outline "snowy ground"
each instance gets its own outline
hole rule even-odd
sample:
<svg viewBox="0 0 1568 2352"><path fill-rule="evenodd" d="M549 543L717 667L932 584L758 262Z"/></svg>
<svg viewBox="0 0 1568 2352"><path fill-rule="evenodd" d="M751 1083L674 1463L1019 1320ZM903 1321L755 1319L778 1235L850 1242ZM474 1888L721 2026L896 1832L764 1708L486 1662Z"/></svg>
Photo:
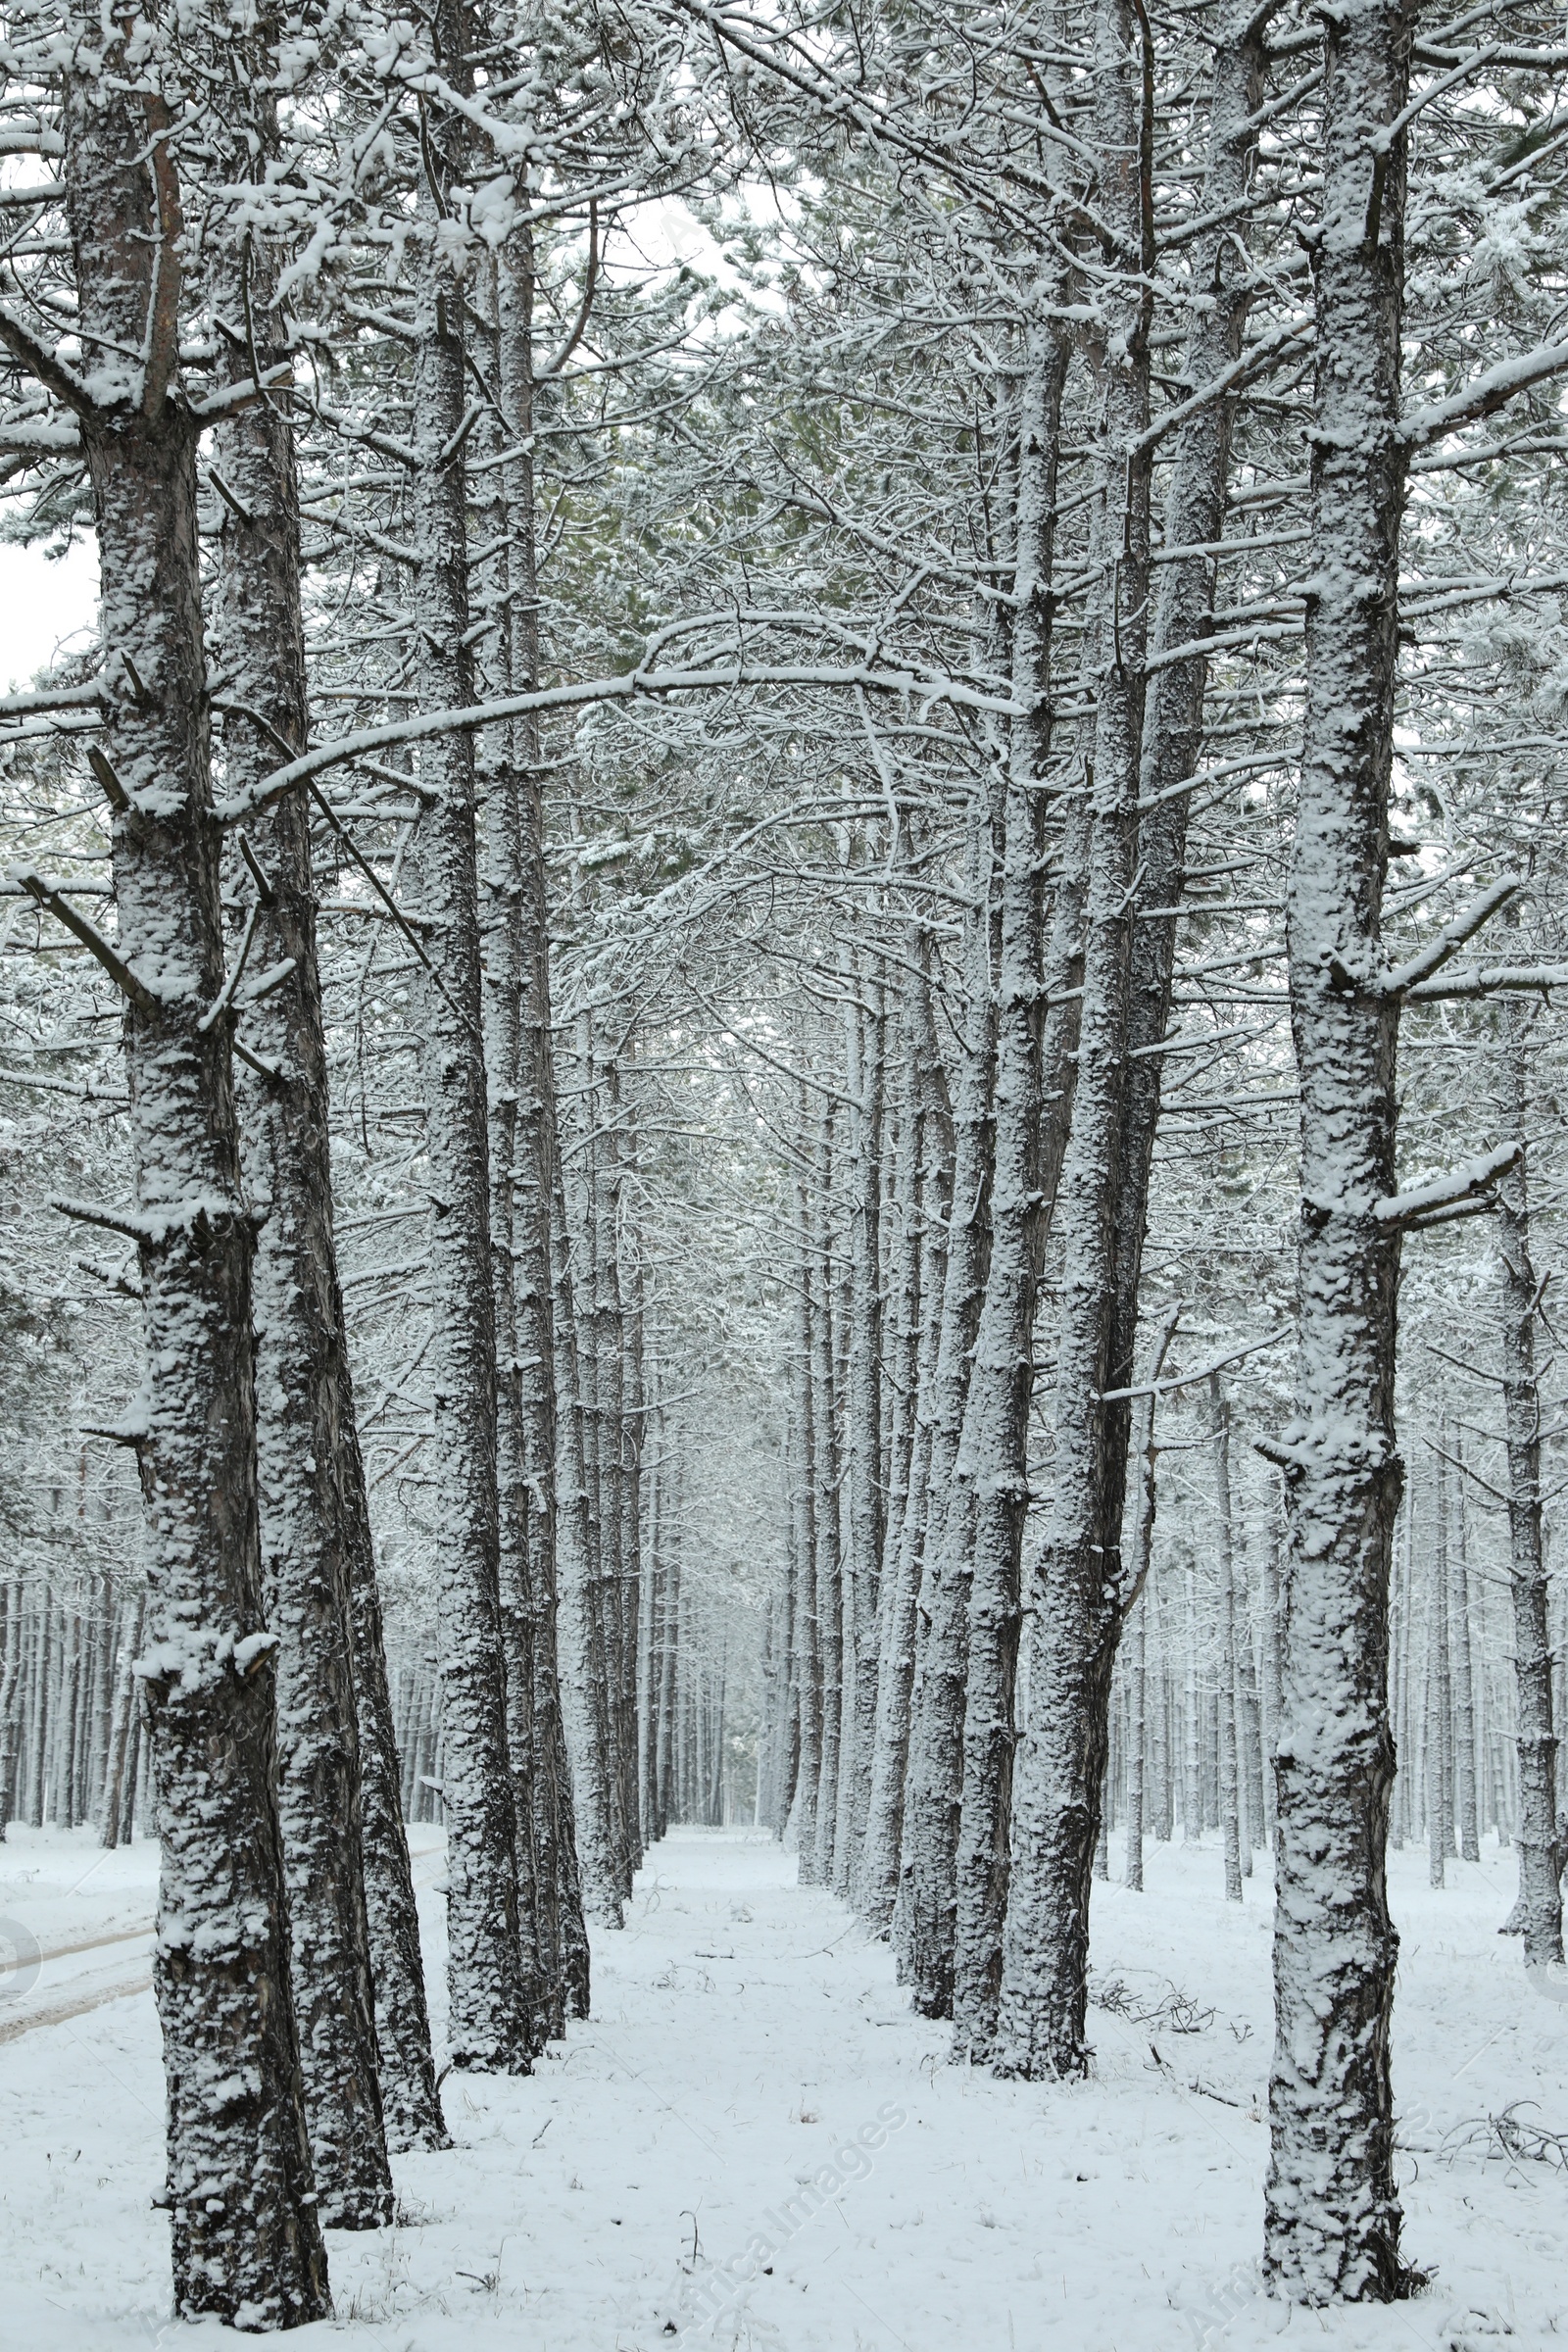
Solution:
<svg viewBox="0 0 1568 2352"><path fill-rule="evenodd" d="M1427 2292L1397 2309L1343 2315L1285 2314L1257 2291L1268 2021L1268 1891L1259 1876L1240 1912L1223 1904L1219 1853L1150 1846L1146 1896L1103 1886L1095 1895L1098 2080L1071 2091L999 2082L946 2064L946 2032L911 2018L886 1947L870 1946L832 1897L795 1888L793 1860L757 1834L679 1832L650 1857L625 1934L595 1937L595 2016L523 2082L448 2078L444 2096L458 2149L399 2165L406 2225L392 2233L329 2238L337 2321L294 2335L303 2352L334 2341L364 2352L638 2352L776 2347L778 2352L1243 2352L1277 2339L1348 2352L1478 2352L1503 2338L1533 2349L1568 2339L1568 2176L1539 2162L1493 2158L1463 2128L1529 2098L1541 2123L1568 2132L1568 2010L1529 1988L1515 1941L1495 1936L1514 1892L1511 1856L1450 1867L1449 1890L1430 1893L1420 1854L1392 1858L1402 1945L1396 2049L1410 2258L1436 2274ZM0 1976L0 2339L32 2352L94 2352L235 2342L215 2325L189 2329L167 2322L167 2224L148 2202L161 2177L162 2107L156 2022L147 1981L154 1849L101 1856L89 1837L13 1831L0 1855L0 1918L55 1958ZM432 1991L441 1988L440 1899L423 1898ZM427 1889L440 1867L428 1831L414 1832Z"/></svg>

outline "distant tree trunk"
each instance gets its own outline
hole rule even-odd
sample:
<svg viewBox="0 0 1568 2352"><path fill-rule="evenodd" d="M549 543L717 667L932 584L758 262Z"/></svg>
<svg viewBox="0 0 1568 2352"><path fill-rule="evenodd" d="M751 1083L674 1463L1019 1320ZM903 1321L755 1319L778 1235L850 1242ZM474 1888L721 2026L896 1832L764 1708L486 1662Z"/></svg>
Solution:
<svg viewBox="0 0 1568 2352"><path fill-rule="evenodd" d="M1229 1410L1217 1372L1209 1379L1210 1419L1215 1480L1219 1620L1218 1685L1220 1811L1223 1839L1226 1900L1243 1901L1236 1701L1237 1691L1234 1538L1229 1462Z"/></svg>
<svg viewBox="0 0 1568 2352"><path fill-rule="evenodd" d="M1288 906L1289 982L1300 1095L1298 1405L1284 1447L1290 1531L1277 1783L1276 2036L1270 2091L1272 2157L1265 2192L1265 2271L1274 2291L1303 2304L1392 2299L1402 2293L1389 2057L1396 1938L1387 1904L1385 1851L1395 1757L1387 1701L1390 1553L1402 1478L1393 1428L1398 1236L1375 1211L1395 1190L1396 997L1383 985L1380 931L1398 636L1398 564L1406 452L1397 432L1406 136L1388 133L1408 100L1412 10L1405 0L1366 0L1364 7L1323 19L1322 228L1313 250L1317 325L1314 425L1309 443L1313 542L1306 581L1306 710Z"/></svg>
<svg viewBox="0 0 1568 2352"><path fill-rule="evenodd" d="M1429 1857L1429 1885L1438 1889L1445 1885L1445 1861L1450 1845L1452 1815L1449 1764L1449 1695L1447 1539L1447 1487L1441 1455L1435 1462L1434 1548L1430 1565L1427 1598L1425 1789Z"/></svg>
<svg viewBox="0 0 1568 2352"><path fill-rule="evenodd" d="M23 1610L23 1586L19 1578L8 1578L3 1589L4 1614L3 1663L0 1667L0 1841L5 1838L7 1828L15 1813L19 1759L23 1746L20 1739L25 1631Z"/></svg>
<svg viewBox="0 0 1568 2352"><path fill-rule="evenodd" d="M794 1821L799 1883L817 1884L817 1809L822 1758L823 1700L818 1586L816 1430L814 1380L815 1344L811 1225L805 1178L797 1182L795 1230L797 1317L792 1366L797 1455L792 1504L796 1516L800 1592L797 1620L799 1670L800 1754Z"/></svg>
<svg viewBox="0 0 1568 2352"><path fill-rule="evenodd" d="M847 1892L858 1886L860 1855L869 1805L879 1677L878 1627L884 1518L881 1455L883 1321L880 1277L881 1161L884 1120L883 1017L879 990L864 982L873 1008L852 1004L848 1012L851 1049L849 1092L854 1100L849 1173L851 1195L848 1379L845 1402L848 1556L845 1583L845 1684L844 1736L848 1743L849 1786L844 1851L836 1858L839 1881Z"/></svg>
<svg viewBox="0 0 1568 2352"><path fill-rule="evenodd" d="M935 1037L927 971L930 945L922 932L912 947L919 974L905 998L909 1077L906 1101L915 1192L910 1207L919 1259L915 1290L919 1328L913 1378L914 1395L905 1497L896 1554L888 1589L870 1803L861 1874L861 1913L871 1934L885 1936L891 1932L898 1888L911 1736L917 1631L928 1523L936 1507L930 1484L942 1303L945 1296L954 1185L952 1109Z"/></svg>
<svg viewBox="0 0 1568 2352"><path fill-rule="evenodd" d="M1529 1190L1523 1155L1499 1185L1494 1229L1501 1288L1501 1354L1508 1469L1508 1502L1519 1786L1519 1895L1515 1918L1523 1936L1526 1967L1543 1968L1563 1960L1561 1865L1554 1773L1558 1742L1554 1725L1548 1583L1544 1549L1541 1458L1542 1406L1535 1353L1535 1317L1541 1294L1532 1253ZM1528 1060L1529 1013L1512 1004L1503 1013L1505 1107L1515 1135L1529 1134L1531 1100Z"/></svg>
<svg viewBox="0 0 1568 2352"><path fill-rule="evenodd" d="M815 1437L816 1494L815 1503L817 1627L822 1669L822 1736L816 1813L815 1882L832 1887L835 1876L838 1804L843 1730L844 1657L840 1501L841 1460L837 1432L834 1340L831 1184L833 1161L829 1121L824 1113L818 1124L815 1180L819 1223L812 1237L816 1257L816 1303L812 1321L812 1408Z"/></svg>
<svg viewBox="0 0 1568 2352"><path fill-rule="evenodd" d="M951 2017L956 1906L956 1868L959 1819L970 1563L966 1524L948 1537L954 1471L959 1446L971 1359L984 1299L990 1247L996 1028L992 965L992 913L998 874L1001 817L977 788L970 809L963 978L966 1019L956 1102L953 1199L934 1388L921 1614L925 1631L917 1654L906 1808L901 1907L905 1964L916 2012L931 2018Z"/></svg>
<svg viewBox="0 0 1568 2352"><path fill-rule="evenodd" d="M550 1243L555 1299L554 1320L558 1388L558 1535L562 1572L562 1611L565 1625L565 1683L570 1705L575 1789L579 1818L583 1912L590 1921L616 1930L625 1924L613 1834L608 1694L601 1624L595 1601L589 1494L577 1321L569 1260L564 1193L558 1160L554 1176Z"/></svg>
<svg viewBox="0 0 1568 2352"><path fill-rule="evenodd" d="M1132 1890L1144 1890L1144 1844L1147 1753L1149 1742L1147 1676L1153 1535L1157 1500L1157 1459L1155 1422L1160 1373L1176 1329L1178 1312L1168 1314L1152 1353L1138 1447L1139 1477L1135 1499L1134 1544L1129 1565L1131 1599L1128 1606L1129 1774L1124 1884Z"/></svg>
<svg viewBox="0 0 1568 2352"><path fill-rule="evenodd" d="M133 90L144 71L110 24L100 66L72 74L64 93L65 173L80 333L98 392L80 426L93 496L100 564L105 762L116 783L112 835L120 951L133 982L125 1028L137 1203L120 1220L138 1245L147 1381L133 1432L145 1498L151 1638L144 1663L162 1845L155 1981L165 2047L175 2311L278 2328L327 2316L329 2300L303 2107L291 1982L274 1727L276 1638L264 1629L250 1307L254 1226L243 1200L227 1021L209 1017L225 984L218 827L212 808L197 518L197 419L170 387L178 364L180 212L171 117L161 97Z"/></svg>
<svg viewBox="0 0 1568 2352"><path fill-rule="evenodd" d="M1463 1474L1455 1482L1450 1549L1450 1584L1455 1797L1459 1822L1460 1855L1472 1863L1480 1859L1476 1777L1476 1719ZM1456 1461L1462 1465L1463 1449L1457 1429L1450 1438Z"/></svg>
<svg viewBox="0 0 1568 2352"><path fill-rule="evenodd" d="M146 1609L145 1592L138 1593L133 1610L128 1604L122 1619L125 1632L125 1656L117 1678L99 1837L100 1844L110 1849L124 1841L122 1829L133 1795L133 1775L127 1784L127 1762L131 1753L137 1694L134 1667L144 1632ZM20 1594L20 1586L12 1589Z"/></svg>

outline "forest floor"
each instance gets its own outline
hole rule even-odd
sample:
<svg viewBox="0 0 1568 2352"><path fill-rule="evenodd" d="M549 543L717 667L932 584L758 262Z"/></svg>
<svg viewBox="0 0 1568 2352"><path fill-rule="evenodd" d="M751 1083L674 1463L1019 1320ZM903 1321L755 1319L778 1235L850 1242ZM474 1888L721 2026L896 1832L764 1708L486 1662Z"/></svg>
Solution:
<svg viewBox="0 0 1568 2352"><path fill-rule="evenodd" d="M294 2334L301 2352L338 2342L357 2352L1246 2352L1277 2340L1346 2352L1466 2352L1568 2342L1568 2145L1505 2146L1489 2121L1524 2100L1515 2120L1568 2134L1568 2012L1528 1984L1516 1940L1495 1934L1513 1899L1514 1861L1492 1846L1433 1893L1419 1851L1392 1857L1392 1892L1402 1940L1395 2048L1409 2259L1434 2274L1426 2291L1398 2307L1325 2316L1280 2309L1257 2278L1269 2028L1269 1887L1260 1867L1240 1908L1224 1904L1217 1847L1149 1846L1146 1895L1099 1885L1094 1898L1097 2079L1072 2089L1000 2082L946 2063L947 2031L912 2018L887 1947L870 1944L831 1895L795 1887L795 1861L760 1833L678 1831L650 1854L623 1934L594 1936L594 2012L524 2080L447 2078L453 2153L399 2161L404 2227L380 2234L329 2234L337 2320ZM157 1849L147 1844L102 1856L90 1834L13 1832L0 1853L0 1919L57 1956L0 1979L0 2337L30 2352L234 2344L215 2323L188 2329L167 2321L167 2222L149 2204L162 2173L162 2087L148 1959ZM438 2028L443 1956L435 1833L414 1831Z"/></svg>

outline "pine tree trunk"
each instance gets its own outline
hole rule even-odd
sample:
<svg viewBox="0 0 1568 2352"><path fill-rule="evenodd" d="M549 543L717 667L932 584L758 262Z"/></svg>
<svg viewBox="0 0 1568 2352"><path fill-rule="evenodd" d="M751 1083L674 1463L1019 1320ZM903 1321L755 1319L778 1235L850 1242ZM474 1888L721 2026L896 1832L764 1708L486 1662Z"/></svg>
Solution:
<svg viewBox="0 0 1568 2352"><path fill-rule="evenodd" d="M1148 1636L1152 1605L1152 1547L1157 1498L1157 1452L1155 1442L1157 1384L1179 1316L1173 1311L1166 1319L1152 1359L1138 1449L1139 1479L1135 1502L1134 1546L1129 1564L1132 1598L1127 1614L1128 1632L1129 1755L1127 1818L1124 1883L1132 1891L1144 1889L1144 1842L1146 1796L1146 1761L1149 1745L1148 1699Z"/></svg>
<svg viewBox="0 0 1568 2352"><path fill-rule="evenodd" d="M1395 1190L1396 1000L1381 986L1380 909L1387 856L1404 456L1397 434L1405 154L1402 131L1377 153L1370 142L1399 116L1408 95L1412 13L1403 0L1368 0L1356 11L1324 19L1323 227L1313 251L1318 339L1311 456L1312 549L1306 595L1306 702L1298 816L1287 901L1290 997L1300 1092L1299 1319L1296 1415L1286 1435L1290 1534L1277 1781L1276 2038L1270 2093L1272 2155L1265 2194L1265 2271L1275 2291L1303 2303L1391 2299L1402 2291L1388 2047L1397 1940L1388 1909L1384 1859L1395 1758L1387 1696L1390 1556L1402 1476L1393 1426L1398 1238L1374 1211Z"/></svg>
<svg viewBox="0 0 1568 2352"><path fill-rule="evenodd" d="M169 388L178 361L178 187L163 100L126 90L139 74L115 30L96 78L84 70L67 83L65 174L81 334L100 402L81 422L97 524L104 640L104 755L118 785L112 843L121 952L135 983L126 1031L137 1201L124 1226L137 1237L147 1380L134 1436L144 1491L151 1634L143 1675L155 1759L162 1858L154 1972L165 2047L175 2311L187 2318L209 2312L260 2328L322 2318L330 2308L303 2108L290 1977L284 1862L276 1813L275 1638L264 1630L251 1319L252 1220L243 1202L227 1020L207 1018L224 984L219 828L212 813L197 529L196 420Z"/></svg>
<svg viewBox="0 0 1568 2352"><path fill-rule="evenodd" d="M295 790L250 819L246 834L267 885L254 885L252 963L260 973L291 965L285 980L244 1017L245 1041L263 1069L246 1066L238 1082L247 1197L262 1215L253 1279L263 1564L269 1622L278 1637L279 1794L306 2104L321 2221L336 2228L377 2228L392 2220L393 2191L382 2110L362 1835L361 1768L350 1594L357 1498L345 1494L345 1346L334 1239L325 1040L318 974L308 800ZM271 400L223 418L216 434L219 469L232 496L220 507L215 634L234 710L225 728L226 789L236 797L308 743L309 722L301 601L298 481L292 426L284 404ZM275 122L259 122L260 157L276 156ZM270 283L255 288L252 306L270 318ZM264 342L257 352L265 368L281 362L282 348ZM230 370L249 375L249 352Z"/></svg>
<svg viewBox="0 0 1568 2352"><path fill-rule="evenodd" d="M967 1528L957 1529L950 1549L948 1527L973 1348L984 1299L990 1248L996 1026L992 972L992 918L1000 826L977 790L970 813L963 976L966 1023L955 1111L955 1159L949 1243L935 1378L921 1615L925 1628L917 1651L906 1809L900 1914L904 1965L917 2012L931 2018L951 2018L956 1907L956 1869L959 1817L969 1589Z"/></svg>
<svg viewBox="0 0 1568 2352"><path fill-rule="evenodd" d="M3 1589L4 1618L3 1663L0 1667L0 1841L4 1840L8 1825L15 1816L19 1759L22 1751L21 1727L25 1631L23 1612L23 1586L19 1578L8 1578Z"/></svg>
<svg viewBox="0 0 1568 2352"><path fill-rule="evenodd" d="M409 857L429 962L416 989L430 1198L427 1250L437 1327L431 1351L442 1655L445 1816L447 1833L449 2031L454 2067L526 2073L531 2063L532 2026L520 1948L514 1808L509 1766L505 1661L501 1622L496 1361L473 736L464 729L434 737L422 752L420 786L428 797ZM464 119L454 106L426 110L425 140L431 183L421 216L422 249L416 289L415 408L417 455L414 499L418 556L415 601L416 674L421 708L464 707L474 699L468 602L464 285L437 234L436 210L465 172ZM440 0L435 34L460 82L467 74L467 26L461 0Z"/></svg>
<svg viewBox="0 0 1568 2352"><path fill-rule="evenodd" d="M117 1680L100 1824L100 1844L111 1849L122 1841L122 1827L129 1809L133 1787L133 1775L128 1782L126 1768L131 1749L137 1695L134 1668L145 1627L146 1596L144 1592L137 1595L134 1611L127 1607L122 1620L125 1631L125 1656Z"/></svg>
<svg viewBox="0 0 1568 2352"><path fill-rule="evenodd" d="M991 1251L956 1470L956 1503L970 1530L971 1567L955 1947L954 2052L977 2062L988 2054L995 2027L1007 1895L1021 1548L1028 1498L1028 1426L1034 1375L1033 1331L1043 1250L1058 1162L1047 1095L1062 1102L1062 1072L1046 1070L1043 887L1052 712L1051 647L1053 535L1066 346L1048 329L1029 329L1021 411L1015 524L1013 691L1031 716L1014 724L1006 787L1003 868ZM1069 974L1053 968L1054 994L1060 996Z"/></svg>
<svg viewBox="0 0 1568 2352"><path fill-rule="evenodd" d="M1531 1250L1530 1200L1523 1156L1499 1184L1494 1227L1501 1288L1501 1355L1508 1470L1508 1499L1519 1788L1519 1897L1516 1911L1527 1968L1544 1968L1563 1961L1561 1860L1556 1803L1556 1754L1547 1575L1544 1550L1541 1465L1542 1409L1535 1350L1535 1313L1541 1298ZM1516 1136L1529 1133L1531 1102L1527 1054L1528 1013L1511 1004L1503 1014L1506 1107Z"/></svg>
<svg viewBox="0 0 1568 2352"><path fill-rule="evenodd" d="M805 1178L797 1182L795 1234L797 1321L792 1364L793 1419L797 1446L792 1506L796 1518L800 1588L797 1640L800 1661L800 1755L794 1824L800 1885L817 1884L817 1810L822 1759L823 1700L818 1583L816 1426L814 1381L815 1314L810 1216Z"/></svg>
<svg viewBox="0 0 1568 2352"><path fill-rule="evenodd" d="M854 1102L849 1176L851 1193L848 1379L845 1404L848 1552L845 1576L845 1681L844 1737L847 1742L848 1791L842 1850L837 1857L837 1877L843 1891L857 1889L870 1795L879 1675L878 1640L884 1515L881 1456L883 1321L880 1277L880 1226L883 1103L883 1017L878 990L867 988L874 1008L852 1004L848 1013L851 1051L849 1090Z"/></svg>
<svg viewBox="0 0 1568 2352"><path fill-rule="evenodd" d="M1455 1799L1459 1824L1459 1848L1462 1858L1473 1863L1480 1859L1477 1802L1475 1694L1463 1473L1455 1481L1453 1525L1450 1531L1450 1584ZM1458 1431L1452 1431L1451 1446L1457 1462L1462 1462L1463 1450Z"/></svg>
<svg viewBox="0 0 1568 2352"><path fill-rule="evenodd" d="M1200 655L1161 667L1146 733L1143 707L1144 615L1148 600L1148 468L1134 452L1148 417L1147 295L1131 281L1116 296L1120 337L1097 356L1103 396L1093 559L1103 590L1087 655L1098 665L1081 1032L1072 1125L1055 1222L1065 1268L1056 1376L1055 1494L1031 1595L1031 1726L1019 1751L1020 1794L1003 2005L1006 2067L1073 2075L1084 2070L1090 1870L1108 1730L1110 1678L1131 1582L1120 1554L1143 1244L1162 1066L1156 1048L1168 1024L1175 919L1132 920L1132 897L1148 911L1177 904L1186 856L1186 793L1200 748L1206 662ZM1216 225L1197 267L1214 297L1195 331L1189 366L1195 383L1217 376L1238 351L1247 304L1245 265L1230 227L1250 178L1262 26L1247 17L1215 56L1204 209ZM1138 86L1132 11L1112 3L1102 10L1097 39L1096 137L1106 156L1123 252L1149 251L1147 111ZM1182 429L1166 528L1172 544L1200 551L1219 537L1229 462L1231 405L1211 401ZM1159 652L1200 641L1212 623L1214 559L1198 551L1164 567L1155 641Z"/></svg>
<svg viewBox="0 0 1568 2352"><path fill-rule="evenodd" d="M554 1178L550 1243L553 1276L557 1381L557 1520L565 1655L564 1684L579 1826L582 1908L586 1919L606 1928L620 1929L624 1922L613 1832L608 1693L601 1625L595 1602L588 1471L584 1451L583 1390L563 1184L558 1157Z"/></svg>
<svg viewBox="0 0 1568 2352"><path fill-rule="evenodd" d="M815 1884L834 1886L844 1707L844 1630L840 1502L841 1457L837 1435L831 1227L832 1152L829 1123L825 1115L819 1123L814 1184L820 1224L812 1237L817 1255L812 1332L812 1403L816 1480L815 1512L817 1627L822 1672L822 1729L815 1830Z"/></svg>
<svg viewBox="0 0 1568 2352"><path fill-rule="evenodd" d="M525 1518L524 1552L532 1673L532 1807L539 1962L543 1978L544 2030L553 2037L564 2033L566 2008L588 2015L589 1956L577 1859L574 1794L561 1695L555 1303L550 1251L550 1221L559 1143L554 1076L544 820L536 725L519 720L513 729L512 763L516 786L522 952L521 1054L514 1145L514 1297ZM508 247L499 278L500 389L509 441L505 482L508 513L510 672L514 692L537 686L539 670L533 363L534 258L530 234L520 230Z"/></svg>
<svg viewBox="0 0 1568 2352"><path fill-rule="evenodd" d="M1210 1419L1215 1480L1220 1629L1218 1680L1220 1812L1223 1840L1226 1900L1243 1901L1238 1744L1234 1531L1230 1482L1229 1449L1230 1416L1217 1372L1209 1380Z"/></svg>
<svg viewBox="0 0 1568 2352"><path fill-rule="evenodd" d="M870 1798L861 1876L860 1909L870 1934L884 1937L891 1933L898 1887L912 1724L917 1630L928 1522L935 1507L930 1486L942 1304L946 1292L954 1179L952 1111L935 1037L928 981L929 946L922 932L912 945L918 975L906 997L908 1090L906 1101L914 1197L908 1207L919 1263L913 1286L913 1307L918 1326L913 1381L914 1401L903 1511L887 1602Z"/></svg>

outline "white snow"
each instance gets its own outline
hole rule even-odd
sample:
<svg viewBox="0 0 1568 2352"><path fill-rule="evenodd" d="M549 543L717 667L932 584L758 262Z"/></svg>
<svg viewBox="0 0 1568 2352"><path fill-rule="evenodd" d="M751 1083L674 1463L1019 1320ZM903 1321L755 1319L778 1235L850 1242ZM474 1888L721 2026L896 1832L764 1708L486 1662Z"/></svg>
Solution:
<svg viewBox="0 0 1568 2352"><path fill-rule="evenodd" d="M887 1946L870 1945L834 1897L794 1886L795 1862L762 1833L677 1831L650 1855L623 1934L594 1934L595 2012L524 2081L448 2077L443 2091L457 2150L397 2162L406 2226L392 2232L328 2235L337 2320L292 2335L301 2352L658 2351L661 2346L777 2347L779 2352L1168 2352L1185 2345L1244 2352L1276 2338L1344 2351L1477 2352L1498 2339L1544 2347L1568 2325L1568 2180L1544 2165L1489 2161L1454 2129L1533 2098L1539 2122L1568 2131L1568 2008L1528 1983L1516 1941L1495 1934L1514 1897L1514 1860L1488 1841L1480 1866L1449 1863L1449 1889L1430 1891L1422 1850L1392 1856L1394 1904L1403 1939L1395 2043L1409 2259L1437 2273L1426 2294L1393 2309L1289 2314L1258 2290L1269 2027L1269 1889L1260 1870L1240 1909L1223 1903L1220 1851L1146 1843L1147 1895L1099 1885L1094 1894L1095 1979L1150 2010L1178 1988L1210 2015L1197 2033L1095 2007L1098 2080L1071 2090L996 2081L947 2064L947 2030L911 2018ZM235 2341L215 2323L188 2328L168 2321L167 2220L149 2202L161 2180L163 2098L154 2004L144 1990L5 2038L22 2019L146 1980L150 1936L55 1960L17 1997L25 1970L0 1976L0 2335L30 2352L114 2352ZM11 1831L0 1852L0 1915L49 1952L150 1922L157 1852L148 1844L102 1856L90 1835ZM442 2010L439 1846L414 1831L438 2034Z"/></svg>

